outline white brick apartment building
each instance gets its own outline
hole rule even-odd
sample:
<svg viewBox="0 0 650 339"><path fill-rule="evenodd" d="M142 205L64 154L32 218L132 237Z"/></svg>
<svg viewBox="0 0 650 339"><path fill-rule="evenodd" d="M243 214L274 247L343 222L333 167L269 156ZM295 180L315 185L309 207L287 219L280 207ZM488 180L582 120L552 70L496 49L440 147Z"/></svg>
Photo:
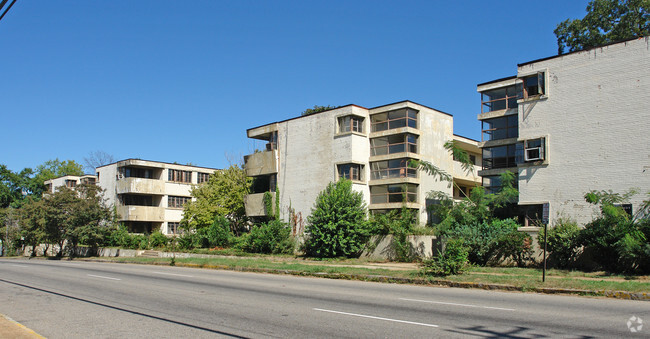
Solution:
<svg viewBox="0 0 650 339"><path fill-rule="evenodd" d="M78 185L83 185L81 184L90 185L94 185L96 181L96 176L88 174L80 176L70 175L63 176L45 181L46 191L44 192L51 193L55 193L57 188L64 186L73 189Z"/></svg>
<svg viewBox="0 0 650 339"><path fill-rule="evenodd" d="M267 141L265 149L245 157L245 167L247 175L254 178L253 192L245 198L247 215L253 217L266 216L262 197L265 191L275 191L276 185L280 191L281 218L288 220L288 207L292 207L305 218L309 215L318 194L330 183L344 177L352 180L354 189L362 193L371 212L381 212L406 206L419 212L419 222L427 222L426 195L431 190L442 191L458 197L460 192L448 186L448 182L439 182L432 177L409 166L409 159L427 160L453 176L456 183L464 189L481 183L476 171L472 174L463 173L460 166L444 148L446 141L455 140L469 152L479 167L481 159L477 141L453 135L453 117L446 113L408 101L404 101L369 109L355 105L345 106L318 113L269 124L247 130L247 137Z"/></svg>
<svg viewBox="0 0 650 339"><path fill-rule="evenodd" d="M498 175L507 170L518 174L519 201L520 211L526 223L543 218L545 203L550 222L561 216L573 217L581 224L589 222L599 211L584 201L584 194L591 190L610 190L621 193L633 188L642 192L630 201L634 213L650 188L650 38L646 37L519 64L516 76L479 84L477 90L482 94L482 108L478 118L482 123L483 168L480 174L488 190L498 189L500 185Z"/></svg>
<svg viewBox="0 0 650 339"><path fill-rule="evenodd" d="M207 181L210 174L214 173L218 169L159 162L136 159L128 159L96 168L97 183L105 192L108 205L113 204L116 208L122 223L127 226L130 232L141 233L149 233L158 230L165 234L176 234L182 217L183 204L191 199L190 192L192 185L199 184Z"/></svg>

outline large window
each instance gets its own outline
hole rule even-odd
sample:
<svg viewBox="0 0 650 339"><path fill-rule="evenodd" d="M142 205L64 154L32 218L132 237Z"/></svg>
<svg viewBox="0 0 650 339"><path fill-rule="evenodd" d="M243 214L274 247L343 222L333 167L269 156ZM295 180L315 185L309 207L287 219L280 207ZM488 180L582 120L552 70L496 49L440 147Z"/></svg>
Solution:
<svg viewBox="0 0 650 339"><path fill-rule="evenodd" d="M130 178L129 177L143 178L147 178L149 179L153 178L153 169L148 168L130 167L122 167L118 169L122 177Z"/></svg>
<svg viewBox="0 0 650 339"><path fill-rule="evenodd" d="M521 99L522 95L521 86L514 85L487 91L481 93L482 108L481 112L484 113L507 109L517 108L517 99Z"/></svg>
<svg viewBox="0 0 650 339"><path fill-rule="evenodd" d="M169 169L168 172L168 181L177 182L187 183L191 183L191 176L192 172L190 171L186 171Z"/></svg>
<svg viewBox="0 0 650 339"><path fill-rule="evenodd" d="M487 119L482 121L482 141L499 140L501 139L514 138L518 137L518 115L510 115L492 119Z"/></svg>
<svg viewBox="0 0 650 339"><path fill-rule="evenodd" d="M354 132L363 133L363 118L356 116L346 116L338 118L339 128L339 133Z"/></svg>
<svg viewBox="0 0 650 339"><path fill-rule="evenodd" d="M169 196L168 199L168 207L171 208L183 208L184 204L192 199L189 197L173 196Z"/></svg>
<svg viewBox="0 0 650 339"><path fill-rule="evenodd" d="M521 78L523 82L523 97L528 98L540 96L546 94L545 83L545 72L538 72L538 73L526 76Z"/></svg>
<svg viewBox="0 0 650 339"><path fill-rule="evenodd" d="M205 182L207 182L209 179L209 173L204 173L198 172L197 175L197 183L199 184Z"/></svg>
<svg viewBox="0 0 650 339"><path fill-rule="evenodd" d="M349 180L358 181L362 181L362 176L363 166L359 164L341 164L337 165L337 169L339 177L339 179L344 178Z"/></svg>
<svg viewBox="0 0 650 339"><path fill-rule="evenodd" d="M127 194L123 194L125 195L120 195L120 199L122 203L122 205L127 206L154 206L153 197L151 196L139 195Z"/></svg>
<svg viewBox="0 0 650 339"><path fill-rule="evenodd" d="M410 159L406 158L396 159L385 161L374 162L370 164L371 172L371 180L376 180L394 178L404 178L408 177L413 178L417 178L417 165L411 164Z"/></svg>
<svg viewBox="0 0 650 339"><path fill-rule="evenodd" d="M483 152L482 161L484 170L497 168L501 168L516 167L516 147L513 143L513 145L509 145L493 147L489 147L483 148Z"/></svg>
<svg viewBox="0 0 650 339"><path fill-rule="evenodd" d="M371 154L372 156L406 152L417 153L417 136L412 134L399 134L383 137L375 138L371 139Z"/></svg>
<svg viewBox="0 0 650 339"><path fill-rule="evenodd" d="M372 186L370 187L371 201L372 204L390 203L417 202L417 185L413 184L396 184L394 185L384 185Z"/></svg>
<svg viewBox="0 0 650 339"><path fill-rule="evenodd" d="M372 132L380 131L398 128L407 127L417 128L417 119L418 111L410 108L406 108L384 113L375 114L371 116L371 120Z"/></svg>
<svg viewBox="0 0 650 339"><path fill-rule="evenodd" d="M96 179L91 177L86 177L88 178L82 178L80 179L80 183L86 185L95 185L96 183Z"/></svg>
<svg viewBox="0 0 650 339"><path fill-rule="evenodd" d="M482 176L482 184L485 189L487 193L498 193L503 187L503 182L500 175L493 175L489 176ZM513 185L514 188L518 188L518 179L516 173Z"/></svg>
<svg viewBox="0 0 650 339"><path fill-rule="evenodd" d="M77 182L75 181L77 180L65 180L65 186L69 188L72 188L76 187Z"/></svg>

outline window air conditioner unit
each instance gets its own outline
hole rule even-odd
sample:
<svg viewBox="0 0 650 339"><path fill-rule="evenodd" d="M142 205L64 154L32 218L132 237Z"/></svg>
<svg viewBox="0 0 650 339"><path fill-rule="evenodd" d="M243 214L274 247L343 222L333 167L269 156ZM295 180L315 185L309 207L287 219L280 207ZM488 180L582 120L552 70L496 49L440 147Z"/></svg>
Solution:
<svg viewBox="0 0 650 339"><path fill-rule="evenodd" d="M543 154L542 147L535 147L531 148L527 148L525 151L525 161L530 161L543 160Z"/></svg>

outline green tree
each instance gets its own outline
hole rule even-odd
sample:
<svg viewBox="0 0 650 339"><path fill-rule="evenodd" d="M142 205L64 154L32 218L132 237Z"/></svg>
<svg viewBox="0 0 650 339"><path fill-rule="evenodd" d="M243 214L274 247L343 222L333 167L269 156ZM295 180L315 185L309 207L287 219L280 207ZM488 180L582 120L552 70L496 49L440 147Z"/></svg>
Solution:
<svg viewBox="0 0 650 339"><path fill-rule="evenodd" d="M581 50L623 40L650 35L650 0L591 0L586 8L587 13L583 19L566 20L558 24L554 32L557 38L558 46L558 54L563 54L566 48L570 52Z"/></svg>
<svg viewBox="0 0 650 339"><path fill-rule="evenodd" d="M207 182L196 186L192 188L191 195L197 200L187 202L184 207L183 218L181 222L184 228L188 230L195 230L210 226L214 221L216 216L222 216L229 219L233 231L236 235L246 222L246 216L244 202L245 196L249 193L250 189L251 180L247 177L243 168L237 165L232 165L228 168L211 174Z"/></svg>
<svg viewBox="0 0 650 339"><path fill-rule="evenodd" d="M335 183L331 183L319 194L309 217L306 229L305 251L308 256L319 257L337 257L341 256L352 257L359 255L370 234L370 228L366 218L366 205L361 193L352 190L352 183L348 180L341 180Z"/></svg>
<svg viewBox="0 0 650 339"><path fill-rule="evenodd" d="M82 165L72 160L66 160L60 161L58 158L53 160L49 160L42 164L36 167L33 177L28 181L27 190L36 197L40 197L45 190L45 186L44 181L67 175L75 175L80 176L84 174Z"/></svg>
<svg viewBox="0 0 650 339"><path fill-rule="evenodd" d="M333 109L340 107L341 106L322 106L316 105L312 108L308 108L300 114L303 116L305 116L321 112Z"/></svg>

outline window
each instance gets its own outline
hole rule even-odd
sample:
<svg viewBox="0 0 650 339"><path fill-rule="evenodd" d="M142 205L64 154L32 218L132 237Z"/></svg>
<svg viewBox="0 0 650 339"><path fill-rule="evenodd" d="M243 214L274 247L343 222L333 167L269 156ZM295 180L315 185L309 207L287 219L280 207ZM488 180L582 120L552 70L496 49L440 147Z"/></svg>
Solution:
<svg viewBox="0 0 650 339"><path fill-rule="evenodd" d="M371 139L371 156L382 155L405 152L417 153L417 136L412 134L399 134L383 137L375 138Z"/></svg>
<svg viewBox="0 0 650 339"><path fill-rule="evenodd" d="M628 216L633 217L633 208L632 204L614 204L615 207L618 207L622 209Z"/></svg>
<svg viewBox="0 0 650 339"><path fill-rule="evenodd" d="M346 116L338 118L339 128L339 133L354 132L363 133L363 118L355 116Z"/></svg>
<svg viewBox="0 0 650 339"><path fill-rule="evenodd" d="M469 158L470 162L474 165L476 165L476 155L470 154L469 153Z"/></svg>
<svg viewBox="0 0 650 339"><path fill-rule="evenodd" d="M168 199L168 207L171 208L183 208L184 204L192 199L189 197L173 196L169 196Z"/></svg>
<svg viewBox="0 0 650 339"><path fill-rule="evenodd" d="M362 174L363 166L359 164L343 164L337 165L338 171L339 179L344 178L349 180L358 181L362 181Z"/></svg>
<svg viewBox="0 0 650 339"><path fill-rule="evenodd" d="M414 184L396 184L394 185L387 185L371 186L370 191L372 204L391 203L413 202L417 202L417 190L418 186Z"/></svg>
<svg viewBox="0 0 650 339"><path fill-rule="evenodd" d="M503 187L503 183L500 175L493 175L489 176L482 176L482 183L487 193L491 194L494 193L498 193ZM518 189L518 176L515 172L515 178L513 183L513 187Z"/></svg>
<svg viewBox="0 0 650 339"><path fill-rule="evenodd" d="M96 181L95 178L89 177L87 178L82 178L80 179L80 183L86 185L95 185Z"/></svg>
<svg viewBox="0 0 650 339"><path fill-rule="evenodd" d="M546 94L545 89L545 72L538 72L538 73L526 76L522 78L523 84L523 98L530 98Z"/></svg>
<svg viewBox="0 0 650 339"><path fill-rule="evenodd" d="M199 184L205 182L207 182L209 179L209 175L211 174L205 173L197 172L197 183Z"/></svg>
<svg viewBox="0 0 650 339"><path fill-rule="evenodd" d="M146 168L130 167L122 167L118 169L121 176L126 178L130 177L145 178L152 179L153 177L153 169Z"/></svg>
<svg viewBox="0 0 650 339"><path fill-rule="evenodd" d="M406 127L417 128L417 117L418 111L410 108L406 108L384 113L375 114L371 116L371 124L372 132L375 132L392 129Z"/></svg>
<svg viewBox="0 0 650 339"><path fill-rule="evenodd" d="M409 158L402 158L400 159L396 159L385 161L374 162L370 164L371 170L371 180L377 180L393 178L417 178L417 166L411 163Z"/></svg>
<svg viewBox="0 0 650 339"><path fill-rule="evenodd" d="M75 187L77 183L76 180L65 180L65 186L69 188L73 188Z"/></svg>
<svg viewBox="0 0 650 339"><path fill-rule="evenodd" d="M169 169L168 172L168 181L176 182L191 183L191 176L192 172L190 171L186 171Z"/></svg>
<svg viewBox="0 0 650 339"><path fill-rule="evenodd" d="M482 121L482 141L498 140L510 138L514 138L518 137L518 115L510 115L492 119L487 119Z"/></svg>
<svg viewBox="0 0 650 339"><path fill-rule="evenodd" d="M513 143L513 145L509 145L493 147L489 147L483 148L483 162L482 160L484 170L490 169L501 168L516 167L516 147Z"/></svg>
<svg viewBox="0 0 650 339"><path fill-rule="evenodd" d="M481 113L485 113L500 110L518 108L517 99L522 98L521 86L512 85L514 86L510 86L487 91L481 93L481 98L482 104Z"/></svg>
<svg viewBox="0 0 650 339"><path fill-rule="evenodd" d="M153 200L153 196L136 195L132 195L126 194L124 195L120 195L120 199L122 203L122 205L127 206L154 206Z"/></svg>
<svg viewBox="0 0 650 339"><path fill-rule="evenodd" d="M181 228L180 227L180 223L178 222L168 222L167 225L167 234L172 234L174 235L181 234L183 233Z"/></svg>
<svg viewBox="0 0 650 339"><path fill-rule="evenodd" d="M545 153L544 146L545 141L544 138L537 138L539 139L526 140L524 143L524 161L528 162L535 161L544 160Z"/></svg>

